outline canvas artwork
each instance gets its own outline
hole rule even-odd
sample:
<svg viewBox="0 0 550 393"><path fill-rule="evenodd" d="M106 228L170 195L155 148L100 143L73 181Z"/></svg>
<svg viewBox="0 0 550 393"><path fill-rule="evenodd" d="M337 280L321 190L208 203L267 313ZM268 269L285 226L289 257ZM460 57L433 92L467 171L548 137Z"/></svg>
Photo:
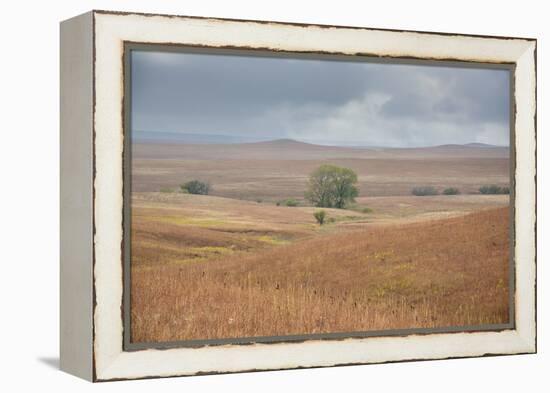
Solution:
<svg viewBox="0 0 550 393"><path fill-rule="evenodd" d="M103 11L91 11L60 23L60 368L89 381L105 381L504 355L537 353L536 256L537 39L260 21Z"/></svg>
<svg viewBox="0 0 550 393"><path fill-rule="evenodd" d="M498 330L513 326L513 287L511 177L513 167L511 103L512 81L509 66L442 62L385 61L324 56L306 56L256 52L177 49L137 45L128 54L126 146L129 152L125 181L130 185L125 208L129 222L127 258L129 273L127 316L129 345L155 346L278 341L432 332Z"/></svg>

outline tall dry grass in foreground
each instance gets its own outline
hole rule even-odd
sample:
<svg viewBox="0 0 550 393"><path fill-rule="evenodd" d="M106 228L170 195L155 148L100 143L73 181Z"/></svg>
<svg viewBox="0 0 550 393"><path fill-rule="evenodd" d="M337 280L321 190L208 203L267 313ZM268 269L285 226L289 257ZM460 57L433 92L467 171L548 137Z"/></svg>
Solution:
<svg viewBox="0 0 550 393"><path fill-rule="evenodd" d="M412 224L366 228L316 236L287 245L281 245L253 252L242 251L201 262L139 264L139 248L133 249L135 261L132 268L131 309L133 342L142 342L361 331L386 329L475 325L508 322L508 298L509 220L507 207L469 214L462 217Z"/></svg>

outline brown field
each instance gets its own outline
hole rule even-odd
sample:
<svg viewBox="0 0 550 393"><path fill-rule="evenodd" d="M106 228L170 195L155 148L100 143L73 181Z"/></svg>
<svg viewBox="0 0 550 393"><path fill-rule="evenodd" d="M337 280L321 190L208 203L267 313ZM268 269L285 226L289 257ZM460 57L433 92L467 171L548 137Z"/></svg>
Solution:
<svg viewBox="0 0 550 393"><path fill-rule="evenodd" d="M509 154L507 148L470 148L464 147L446 148L442 147L411 149L358 149L311 145L290 141L275 141L271 142L234 145L160 145L138 144L133 147L132 188L138 192L153 192L165 187L177 188L184 181L194 177L209 182L213 185L212 195L238 199L273 201L283 198L303 198L305 183L310 173L324 162L354 169L359 176L360 196L383 196L410 195L411 188L421 185L432 185L442 189L448 187L459 187L463 193L477 192L479 187L486 184L509 185Z"/></svg>
<svg viewBox="0 0 550 393"><path fill-rule="evenodd" d="M132 341L140 342L357 331L403 328L438 327L506 323L508 319L508 209L498 208L454 218L409 224L367 228L314 236L292 244L264 247L256 253L246 253L251 244L233 242L235 231L216 240L218 256L199 262L185 261L190 255L183 255L180 264L176 250L172 263L164 263L153 256L134 265L132 271ZM200 260L203 239L188 237L187 241ZM141 240L144 233L139 232L134 242ZM176 236L186 237L183 231Z"/></svg>
<svg viewBox="0 0 550 393"><path fill-rule="evenodd" d="M131 298L132 342L147 342L360 331L406 328L461 326L508 323L509 200L507 195L471 195L482 184L508 185L508 158L504 149L475 149L451 147L424 149L356 149L316 146L285 142L228 146L225 150L216 145L135 146L133 162ZM351 209L325 209L332 222L322 226L315 223L313 212L319 209L306 205L302 198L308 173L324 162L350 167L359 174L360 197ZM194 178L211 181L214 193L208 196L158 192L161 188L172 187ZM410 195L410 188L420 185L432 185L440 189L450 186L459 187L464 195L417 197ZM301 200L299 207L276 206L274 202L291 197Z"/></svg>

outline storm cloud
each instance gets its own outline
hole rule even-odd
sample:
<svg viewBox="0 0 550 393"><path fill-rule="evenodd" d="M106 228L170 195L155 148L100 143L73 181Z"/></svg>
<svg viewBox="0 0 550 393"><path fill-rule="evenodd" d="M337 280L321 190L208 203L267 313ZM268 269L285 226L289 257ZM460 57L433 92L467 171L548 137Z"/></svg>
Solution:
<svg viewBox="0 0 550 393"><path fill-rule="evenodd" d="M142 131L258 137L269 139L290 138L313 143L348 145L409 147L472 142L509 145L509 72L505 70L341 61L144 51L132 51L132 129Z"/></svg>

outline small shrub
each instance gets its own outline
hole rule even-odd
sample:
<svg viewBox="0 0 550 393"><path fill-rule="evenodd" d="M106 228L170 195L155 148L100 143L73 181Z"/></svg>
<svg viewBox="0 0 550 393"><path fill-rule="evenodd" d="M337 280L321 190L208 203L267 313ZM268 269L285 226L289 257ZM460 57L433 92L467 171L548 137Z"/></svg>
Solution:
<svg viewBox="0 0 550 393"><path fill-rule="evenodd" d="M204 195L208 195L210 190L210 186L208 183L197 180L193 180L180 185L180 189L184 192L191 194Z"/></svg>
<svg viewBox="0 0 550 393"><path fill-rule="evenodd" d="M173 193L174 191L174 189L166 187L162 187L160 190L161 193Z"/></svg>
<svg viewBox="0 0 550 393"><path fill-rule="evenodd" d="M372 213L373 211L374 210L368 207L365 207L361 209L361 212L366 214L368 213Z"/></svg>
<svg viewBox="0 0 550 393"><path fill-rule="evenodd" d="M450 187L443 190L443 194L446 195L456 195L460 194L460 190L458 188Z"/></svg>
<svg viewBox="0 0 550 393"><path fill-rule="evenodd" d="M256 201L257 203L261 203L264 201L261 199L257 199Z"/></svg>
<svg viewBox="0 0 550 393"><path fill-rule="evenodd" d="M296 200L292 198L291 198L280 201L279 200L276 204L277 206L281 206L294 207L298 206L299 202Z"/></svg>
<svg viewBox="0 0 550 393"><path fill-rule="evenodd" d="M509 187L502 187L495 185L485 185L479 188L479 192L482 194L488 195L503 194L509 194L510 190L509 191Z"/></svg>
<svg viewBox="0 0 550 393"><path fill-rule="evenodd" d="M319 225L323 225L325 221L326 216L326 212L323 210L319 210L313 213L313 214L316 220L319 224Z"/></svg>
<svg viewBox="0 0 550 393"><path fill-rule="evenodd" d="M430 186L423 186L421 187L416 187L412 189L411 193L416 196L426 196L437 195L438 193L436 189L434 187Z"/></svg>

